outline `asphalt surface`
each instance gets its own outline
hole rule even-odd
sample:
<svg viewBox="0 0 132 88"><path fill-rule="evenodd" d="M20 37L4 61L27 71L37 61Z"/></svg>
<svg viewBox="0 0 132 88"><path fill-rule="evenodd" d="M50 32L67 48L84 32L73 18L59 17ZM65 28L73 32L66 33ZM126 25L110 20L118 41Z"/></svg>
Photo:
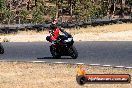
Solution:
<svg viewBox="0 0 132 88"><path fill-rule="evenodd" d="M75 42L74 46L77 48L79 55L80 56L76 59L72 59L69 57L63 57L60 59L52 59L52 57L49 50L50 43L44 42L36 42L30 43L26 42L24 43L20 42L10 43L2 43L3 46L5 50L5 53L1 55L0 53L0 58L1 60L22 61L39 61L56 62L62 62L79 63L96 64L108 65L121 66L132 66L132 42L121 41L119 42L111 42L101 41L103 42L95 41L90 41L88 42Z"/></svg>

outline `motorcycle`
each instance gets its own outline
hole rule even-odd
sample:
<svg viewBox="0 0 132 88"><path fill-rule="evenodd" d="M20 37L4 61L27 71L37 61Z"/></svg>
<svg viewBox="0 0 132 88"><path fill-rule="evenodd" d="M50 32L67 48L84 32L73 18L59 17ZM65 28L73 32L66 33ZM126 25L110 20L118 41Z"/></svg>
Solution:
<svg viewBox="0 0 132 88"><path fill-rule="evenodd" d="M4 49L1 43L0 44L0 54L3 54L4 53Z"/></svg>
<svg viewBox="0 0 132 88"><path fill-rule="evenodd" d="M60 35L58 41L56 42L53 43L55 44L51 44L50 49L51 55L52 53L53 58L61 58L61 56L70 56L74 59L76 59L78 57L78 53L75 47L73 46L74 42L72 35L66 32L64 32L64 35Z"/></svg>

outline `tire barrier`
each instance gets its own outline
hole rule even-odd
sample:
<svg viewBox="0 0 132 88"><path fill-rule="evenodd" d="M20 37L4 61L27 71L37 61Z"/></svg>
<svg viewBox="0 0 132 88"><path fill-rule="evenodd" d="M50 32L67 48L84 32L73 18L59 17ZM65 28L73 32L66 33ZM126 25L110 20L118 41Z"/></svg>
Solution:
<svg viewBox="0 0 132 88"><path fill-rule="evenodd" d="M70 29L71 28L82 28L80 27L86 28L88 26L100 26L114 24L128 23L132 23L132 19L127 19L122 18L118 19L94 19L86 20L75 22L76 21L72 22L58 22L58 26L62 26L61 27ZM29 23L30 24L22 24L8 25L0 25L0 33L8 34L11 33L15 33L19 31L32 30L40 31L48 29L50 27L50 23L37 24L33 24Z"/></svg>

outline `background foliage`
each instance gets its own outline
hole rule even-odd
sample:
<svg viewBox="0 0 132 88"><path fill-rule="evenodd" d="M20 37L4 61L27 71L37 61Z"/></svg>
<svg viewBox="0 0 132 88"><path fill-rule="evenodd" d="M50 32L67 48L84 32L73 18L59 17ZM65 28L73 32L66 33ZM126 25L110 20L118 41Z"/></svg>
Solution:
<svg viewBox="0 0 132 88"><path fill-rule="evenodd" d="M20 19L21 23L26 23L30 22L35 23L42 23L56 16L56 12L58 11L57 6L59 6L61 4L62 7L60 8L64 7L70 11L70 6L72 6L72 12L73 12L72 16L77 16L81 21L81 19L98 18L102 18L108 15L109 4L110 3L104 2L109 0L96 0L96 2L93 2L94 0L61 0L31 0L30 6L32 6L33 7L29 8L27 2L29 0L22 0L24 1L25 1L27 5L23 6L20 5L22 4L19 4L21 1L21 0L0 0L0 20L1 24L3 22L7 23L16 22L15 20L18 20L17 16L20 16ZM129 2L129 6L131 9L132 1L132 0L127 0L128 4ZM32 18L30 20L26 18L30 13L32 16ZM20 9L22 10L19 10L19 13L14 12L17 10ZM35 5L35 6L32 5L36 4ZM16 10L15 11L11 11L14 10ZM19 5L18 7L18 3ZM63 16L65 16L64 14ZM70 17L70 14L69 15Z"/></svg>

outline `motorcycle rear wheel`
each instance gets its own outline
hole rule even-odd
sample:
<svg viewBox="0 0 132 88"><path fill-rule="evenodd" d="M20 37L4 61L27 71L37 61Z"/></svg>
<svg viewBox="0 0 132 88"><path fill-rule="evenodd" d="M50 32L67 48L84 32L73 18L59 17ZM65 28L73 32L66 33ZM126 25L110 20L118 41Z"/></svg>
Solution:
<svg viewBox="0 0 132 88"><path fill-rule="evenodd" d="M2 45L0 43L0 54L4 54L4 49Z"/></svg>
<svg viewBox="0 0 132 88"><path fill-rule="evenodd" d="M58 54L60 53L57 53L53 47L54 46L50 46L50 51L54 59L60 59L61 57L62 56Z"/></svg>

